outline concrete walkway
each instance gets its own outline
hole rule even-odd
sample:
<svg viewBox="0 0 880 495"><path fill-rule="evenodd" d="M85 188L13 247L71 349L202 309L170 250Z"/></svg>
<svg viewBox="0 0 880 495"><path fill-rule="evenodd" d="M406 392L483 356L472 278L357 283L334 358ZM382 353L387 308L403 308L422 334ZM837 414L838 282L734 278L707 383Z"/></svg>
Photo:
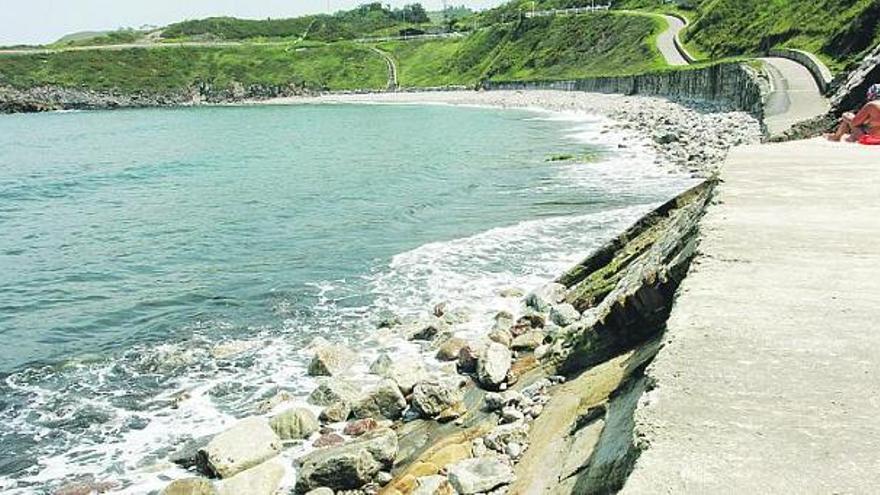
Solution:
<svg viewBox="0 0 880 495"><path fill-rule="evenodd" d="M673 16L663 15L669 27L657 37L657 46L667 63L672 66L681 66L688 65L688 61L684 58L675 45L675 39L686 25L681 19Z"/></svg>
<svg viewBox="0 0 880 495"><path fill-rule="evenodd" d="M648 372L657 380L657 388L645 397L637 413L638 430L651 445L640 458L623 492L631 494L684 493L877 493L880 480L880 278L880 148L812 140L737 148L730 154L717 201L704 219L700 254L682 287L668 326L667 342Z"/></svg>
<svg viewBox="0 0 880 495"><path fill-rule="evenodd" d="M830 108L827 100L821 94L817 83L807 68L800 64L789 59L772 57L760 59L768 69L773 87L765 106L765 122L771 135L781 134L795 124L826 113Z"/></svg>

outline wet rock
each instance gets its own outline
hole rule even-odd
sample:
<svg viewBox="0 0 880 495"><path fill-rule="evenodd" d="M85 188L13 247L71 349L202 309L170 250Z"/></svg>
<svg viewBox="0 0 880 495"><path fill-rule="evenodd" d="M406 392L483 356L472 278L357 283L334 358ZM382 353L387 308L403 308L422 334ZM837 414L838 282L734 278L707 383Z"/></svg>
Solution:
<svg viewBox="0 0 880 495"><path fill-rule="evenodd" d="M513 339L511 346L512 349L522 351L528 351L533 350L542 345L545 337L545 333L538 331L530 331Z"/></svg>
<svg viewBox="0 0 880 495"><path fill-rule="evenodd" d="M386 354L381 354L372 364L370 368L370 372L377 375L394 381L398 386L403 394L408 394L412 393L413 388L417 382L425 377L427 373L424 367L419 359L412 357L404 357L393 359Z"/></svg>
<svg viewBox="0 0 880 495"><path fill-rule="evenodd" d="M472 343L469 343L460 350L458 360L458 368L461 373L471 373L476 371L480 352L483 350L484 346Z"/></svg>
<svg viewBox="0 0 880 495"><path fill-rule="evenodd" d="M448 478L454 489L461 495L470 495L489 491L501 486L509 484L514 480L514 474L510 465L497 457L485 457L468 459L458 462L447 468Z"/></svg>
<svg viewBox="0 0 880 495"><path fill-rule="evenodd" d="M341 436L333 432L329 432L321 435L312 445L316 448L321 448L333 446L343 444L346 440Z"/></svg>
<svg viewBox="0 0 880 495"><path fill-rule="evenodd" d="M446 311L447 307L447 303L446 302L442 302L435 305L433 310L433 314L434 316L439 318L443 316Z"/></svg>
<svg viewBox="0 0 880 495"><path fill-rule="evenodd" d="M341 402L352 402L359 396L359 389L349 382L336 378L321 380L318 386L309 396L307 400L309 403L318 406L329 406Z"/></svg>
<svg viewBox="0 0 880 495"><path fill-rule="evenodd" d="M553 307L550 313L550 318L553 322L562 327L565 327L574 323L580 319L581 315L573 305L567 303L563 303Z"/></svg>
<svg viewBox="0 0 880 495"><path fill-rule="evenodd" d="M378 419L382 418L394 420L400 418L404 410L408 405L398 386L394 381L385 379L373 389L365 394L366 395L352 406L352 413L357 419L370 418Z"/></svg>
<svg viewBox="0 0 880 495"><path fill-rule="evenodd" d="M429 381L422 381L415 386L412 399L413 406L426 418L436 418L446 411L451 409L451 414L447 414L444 419L454 419L462 409L462 405L464 396L457 383L450 380L433 380Z"/></svg>
<svg viewBox="0 0 880 495"><path fill-rule="evenodd" d="M210 352L211 356L215 359L227 359L248 351L256 347L256 342L238 341L229 341L217 345L212 348Z"/></svg>
<svg viewBox="0 0 880 495"><path fill-rule="evenodd" d="M471 311L466 308L454 308L454 309L446 311L442 318L443 322L449 325L459 325L467 322L471 320L472 316Z"/></svg>
<svg viewBox="0 0 880 495"><path fill-rule="evenodd" d="M420 320L404 324L402 331L405 336L408 340L417 340L428 341L433 339L438 335L448 330L448 324L440 318L434 317Z"/></svg>
<svg viewBox="0 0 880 495"><path fill-rule="evenodd" d="M383 486L387 485L389 483L393 480L393 476L390 472L386 471L381 471L375 476L375 481L378 485Z"/></svg>
<svg viewBox="0 0 880 495"><path fill-rule="evenodd" d="M496 314L494 318L493 330L504 330L509 331L515 323L514 315L509 312L505 311L501 311Z"/></svg>
<svg viewBox="0 0 880 495"><path fill-rule="evenodd" d="M357 361L357 357L356 353L347 347L339 344L332 344L321 347L317 349L308 369L308 374L312 376L336 376L345 372L353 366Z"/></svg>
<svg viewBox="0 0 880 495"><path fill-rule="evenodd" d="M499 296L506 298L514 298L521 297L525 294L521 289L515 288L507 288L499 291Z"/></svg>
<svg viewBox="0 0 880 495"><path fill-rule="evenodd" d="M67 483L66 483L54 492L53 495L87 495L108 493L112 490L117 487L117 483L113 482L95 480L93 476L89 475Z"/></svg>
<svg viewBox="0 0 880 495"><path fill-rule="evenodd" d="M259 414L266 414L282 404L293 401L295 398L292 394L286 391L280 391L272 397L262 401L257 406L255 411Z"/></svg>
<svg viewBox="0 0 880 495"><path fill-rule="evenodd" d="M460 350L469 343L464 339L453 337L444 341L440 346L435 357L439 360L444 361L453 361L458 359Z"/></svg>
<svg viewBox="0 0 880 495"><path fill-rule="evenodd" d="M329 423L335 423L345 421L347 420L351 413L351 406L349 403L340 401L332 404L324 408L320 413L319 418L322 422Z"/></svg>
<svg viewBox="0 0 880 495"><path fill-rule="evenodd" d="M522 446L518 443L513 442L506 445L505 452L511 459L517 460L522 455L523 451Z"/></svg>
<svg viewBox="0 0 880 495"><path fill-rule="evenodd" d="M278 461L269 461L240 473L227 480L221 482L218 489L219 495L274 495L278 489L285 474L285 469Z"/></svg>
<svg viewBox="0 0 880 495"><path fill-rule="evenodd" d="M217 495L218 493L211 481L203 478L188 478L172 481L161 493L161 495ZM91 491L85 493L92 493Z"/></svg>
<svg viewBox="0 0 880 495"><path fill-rule="evenodd" d="M283 412L271 418L270 425L281 440L291 440L304 439L309 437L319 429L319 425L318 420L310 410L303 408L294 408Z"/></svg>
<svg viewBox="0 0 880 495"><path fill-rule="evenodd" d="M389 328L401 325L402 321L400 317L392 312L387 310L382 310L377 318L376 323L377 328L381 329L384 328Z"/></svg>
<svg viewBox="0 0 880 495"><path fill-rule="evenodd" d="M550 283L528 294L525 299L526 306L540 312L544 313L549 312L552 306L563 301L566 294L566 286L556 283Z"/></svg>
<svg viewBox="0 0 880 495"><path fill-rule="evenodd" d="M396 433L389 429L382 429L368 433L356 440L349 443L315 451L303 457L300 462L299 477L296 486L297 493L305 493L315 488L324 487L339 491L357 489L374 480L377 474L383 469L391 467L397 454L398 446Z"/></svg>
<svg viewBox="0 0 880 495"><path fill-rule="evenodd" d="M363 419L357 420L351 422L346 425L343 431L344 434L354 437L360 436L368 432L379 428L379 424L374 418L367 418Z"/></svg>
<svg viewBox="0 0 880 495"><path fill-rule="evenodd" d="M491 342L480 354L477 364L477 377L479 381L484 387L492 389L496 388L504 382L511 367L511 351L504 346L495 342Z"/></svg>
<svg viewBox="0 0 880 495"><path fill-rule="evenodd" d="M174 452L169 457L169 461L186 469L197 466L200 461L200 450L204 448L211 440L211 435L188 440Z"/></svg>
<svg viewBox="0 0 880 495"><path fill-rule="evenodd" d="M305 494L306 495L334 495L334 491L332 489L325 487L321 487L312 490Z"/></svg>
<svg viewBox="0 0 880 495"><path fill-rule="evenodd" d="M544 344L535 348L534 353L535 358L540 360L547 356L551 350L551 346L548 344Z"/></svg>
<svg viewBox="0 0 880 495"><path fill-rule="evenodd" d="M280 440L264 418L253 417L241 420L232 427L214 437L200 452L200 459L199 466L203 472L222 478L229 478L240 472L260 464L276 456L281 450Z"/></svg>
<svg viewBox="0 0 880 495"><path fill-rule="evenodd" d="M417 478L416 486L411 495L456 495L456 492L445 476L437 475L433 475L431 476L425 476Z"/></svg>
<svg viewBox="0 0 880 495"><path fill-rule="evenodd" d="M530 331L542 328L546 326L546 320L543 315L535 313L529 313L519 318L511 329L511 334L515 337L522 335Z"/></svg>

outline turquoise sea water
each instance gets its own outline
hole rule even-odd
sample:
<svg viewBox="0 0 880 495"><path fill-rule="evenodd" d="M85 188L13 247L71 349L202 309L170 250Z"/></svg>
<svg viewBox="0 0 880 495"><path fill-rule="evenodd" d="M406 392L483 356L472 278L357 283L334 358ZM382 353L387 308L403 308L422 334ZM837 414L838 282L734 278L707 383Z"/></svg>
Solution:
<svg viewBox="0 0 880 495"><path fill-rule="evenodd" d="M504 287L529 289L547 281L649 209L692 182L658 168L647 150L619 149L598 118L445 106L306 105L302 106L198 108L0 116L0 339L0 489L30 494L79 475L112 480L131 493L144 493L174 474L154 467L177 442L217 430L222 422L251 413L256 402L282 389L303 397L315 384L303 373L308 356L300 350L316 335L357 346L368 356L380 349L408 347L374 335L376 318L382 313L416 314L443 300L468 309L474 318L457 330L466 335L479 335L496 311L514 304L497 296ZM591 155L590 163L546 161L555 154ZM181 394L189 399L172 409Z"/></svg>

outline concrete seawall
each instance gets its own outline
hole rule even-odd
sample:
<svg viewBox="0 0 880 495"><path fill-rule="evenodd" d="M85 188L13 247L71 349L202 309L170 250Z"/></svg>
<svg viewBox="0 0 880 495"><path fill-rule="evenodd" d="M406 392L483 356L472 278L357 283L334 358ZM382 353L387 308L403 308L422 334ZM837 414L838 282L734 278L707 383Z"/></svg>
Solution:
<svg viewBox="0 0 880 495"><path fill-rule="evenodd" d="M657 72L631 76L601 77L570 80L517 82L491 81L484 84L484 90L557 90L656 96L678 99L707 101L731 106L736 109L746 111L759 117L763 117L763 95L757 72L742 63L724 63L705 67Z"/></svg>

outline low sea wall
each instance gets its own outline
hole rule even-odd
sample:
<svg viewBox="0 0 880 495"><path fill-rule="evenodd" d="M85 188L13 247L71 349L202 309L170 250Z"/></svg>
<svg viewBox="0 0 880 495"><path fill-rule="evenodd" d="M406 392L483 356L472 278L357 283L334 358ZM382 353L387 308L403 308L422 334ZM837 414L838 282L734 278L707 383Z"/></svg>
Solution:
<svg viewBox="0 0 880 495"><path fill-rule="evenodd" d="M807 68L815 80L820 90L823 94L827 93L833 81L834 77L829 68L819 59L811 53L800 50L781 48L783 49L773 49L768 52L769 56L789 59L799 63Z"/></svg>
<svg viewBox="0 0 880 495"><path fill-rule="evenodd" d="M484 83L483 88L489 90L557 90L656 96L660 96L673 99L706 101L730 106L738 110L746 111L760 118L763 114L763 96L757 72L743 63L724 63L704 67L662 71L632 76L600 77L568 80L546 81L491 81Z"/></svg>

